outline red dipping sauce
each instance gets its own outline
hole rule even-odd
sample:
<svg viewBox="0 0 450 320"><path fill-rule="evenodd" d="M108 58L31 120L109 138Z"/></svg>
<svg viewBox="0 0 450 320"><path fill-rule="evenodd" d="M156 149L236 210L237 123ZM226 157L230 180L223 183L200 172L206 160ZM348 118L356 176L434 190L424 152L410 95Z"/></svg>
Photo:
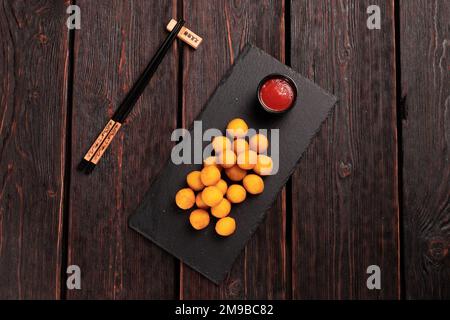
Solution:
<svg viewBox="0 0 450 320"><path fill-rule="evenodd" d="M281 112L285 111L290 108L293 104L296 97L296 90L293 84L289 79L282 76L273 75L269 77L262 81L262 85L260 85L258 92L260 102L266 110L274 112Z"/></svg>

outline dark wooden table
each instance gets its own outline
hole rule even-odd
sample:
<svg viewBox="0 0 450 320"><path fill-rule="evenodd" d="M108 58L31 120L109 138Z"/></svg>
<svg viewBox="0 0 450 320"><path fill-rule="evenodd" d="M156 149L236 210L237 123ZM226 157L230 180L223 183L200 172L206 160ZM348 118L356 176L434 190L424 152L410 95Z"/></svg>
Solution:
<svg viewBox="0 0 450 320"><path fill-rule="evenodd" d="M110 1L68 0L19 1L1 0L0 17L0 298L97 299L213 298L346 299L450 298L450 164L450 0L359 1L305 0L245 1L176 0L168 1ZM127 227L127 218L140 202L147 188L170 154L172 129L189 126L247 41L252 42L339 97L340 102L304 156L299 167L278 198L266 220L243 251L224 283L218 287ZM79 160L118 105L166 35L165 24L175 16L184 16L189 27L205 38L197 52L178 44L171 50L127 122L93 174L88 177L74 170ZM66 266L76 264L82 270L82 290L66 289ZM71 3L81 7L81 30L68 31L66 9ZM382 290L368 290L366 269L370 264L381 267ZM381 30L368 30L366 8L374 3L381 7Z"/></svg>

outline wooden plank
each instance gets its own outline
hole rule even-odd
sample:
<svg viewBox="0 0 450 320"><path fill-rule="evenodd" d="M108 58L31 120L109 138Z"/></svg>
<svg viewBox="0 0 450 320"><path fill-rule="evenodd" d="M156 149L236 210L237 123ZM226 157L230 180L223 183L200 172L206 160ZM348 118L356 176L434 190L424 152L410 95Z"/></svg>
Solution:
<svg viewBox="0 0 450 320"><path fill-rule="evenodd" d="M406 110L402 125L403 159L403 207L404 235L405 296L409 299L450 299L450 204L449 200L450 178L450 29L449 21L450 5L448 1L414 1L400 1L400 38L402 94Z"/></svg>
<svg viewBox="0 0 450 320"><path fill-rule="evenodd" d="M204 38L202 45L195 52L184 48L183 73L183 126L189 126L207 100L246 42L251 42L280 59L284 60L284 1L242 1L238 2L201 0L203 1L184 1L183 13L188 27ZM283 191L267 217L265 222L258 230L235 263L228 277L221 285L217 286L187 266L181 265L181 279L180 298L186 299L259 298L286 298L288 294L288 269L285 231L286 211Z"/></svg>
<svg viewBox="0 0 450 320"><path fill-rule="evenodd" d="M68 299L87 298L126 299L139 298L175 298L175 272L179 269L171 256L127 227L127 219L140 202L152 179L159 171L170 154L170 134L175 127L178 102L177 89L178 50L176 44L169 52L124 125L99 163L92 175L86 176L76 171L75 167L140 74L148 63L167 34L165 27L172 17L176 17L176 1L161 2L157 1L79 1L82 13L82 27L75 36L75 54L72 168L69 222L69 251L68 263L79 265L82 273L82 289L68 291Z"/></svg>
<svg viewBox="0 0 450 320"><path fill-rule="evenodd" d="M0 299L56 299L60 298L63 200L65 156L66 109L68 34L68 30L65 24L67 2L43 1L38 2L2 1L0 14L0 178Z"/></svg>
<svg viewBox="0 0 450 320"><path fill-rule="evenodd" d="M394 12L393 1L309 1L292 1L291 16L291 59L293 68L336 95L340 100L333 115L325 125L305 156L293 179L292 263L293 267L293 297L297 299L342 299L359 298L364 299L399 298L399 240L397 164L394 30ZM381 8L381 30L370 30L366 27L367 7L374 4ZM371 265L378 265L381 269L381 290L368 290L366 269Z"/></svg>

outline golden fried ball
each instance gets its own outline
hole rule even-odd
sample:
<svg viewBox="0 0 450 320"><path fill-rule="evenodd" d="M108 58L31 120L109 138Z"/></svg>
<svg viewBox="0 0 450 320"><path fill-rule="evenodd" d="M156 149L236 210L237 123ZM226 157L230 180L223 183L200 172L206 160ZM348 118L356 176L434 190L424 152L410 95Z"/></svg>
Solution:
<svg viewBox="0 0 450 320"><path fill-rule="evenodd" d="M224 150L223 152L217 155L217 163L221 165L224 168L229 168L233 166L236 162L236 157L235 153L231 150Z"/></svg>
<svg viewBox="0 0 450 320"><path fill-rule="evenodd" d="M265 135L261 134L256 134L250 138L249 145L250 149L258 153L264 153L268 148L269 143L267 138Z"/></svg>
<svg viewBox="0 0 450 320"><path fill-rule="evenodd" d="M206 211L202 209L197 209L193 211L192 211L189 218L190 223L194 229L199 230L203 229L207 227L210 221L210 217L207 211Z"/></svg>
<svg viewBox="0 0 450 320"><path fill-rule="evenodd" d="M203 160L203 165L204 167L213 166L217 167L221 172L222 168L218 163L217 165L217 160L216 156L209 156Z"/></svg>
<svg viewBox="0 0 450 320"><path fill-rule="evenodd" d="M237 165L241 168L245 170L250 170L254 168L257 162L257 156L258 156L256 152L252 150L248 150L248 151L242 153L238 155L237 160Z"/></svg>
<svg viewBox="0 0 450 320"><path fill-rule="evenodd" d="M234 184L230 186L227 191L227 199L232 203L240 203L244 201L246 197L246 192L245 188L240 185L236 184Z"/></svg>
<svg viewBox="0 0 450 320"><path fill-rule="evenodd" d="M223 136L216 136L218 137L214 137L212 141L212 146L215 152L218 154L222 153L223 151L231 149L231 143L229 139L227 137Z"/></svg>
<svg viewBox="0 0 450 320"><path fill-rule="evenodd" d="M241 153L249 150L249 145L247 141L246 140L242 138L239 138L234 140L232 145L234 152L238 155Z"/></svg>
<svg viewBox="0 0 450 320"><path fill-rule="evenodd" d="M201 209L205 209L209 208L204 202L201 195L202 194L201 192L197 194L196 197L195 204L196 202L197 207Z"/></svg>
<svg viewBox="0 0 450 320"><path fill-rule="evenodd" d="M203 189L204 188L204 184L202 182L200 177L201 175L200 171L193 171L188 174L186 179L189 186L189 187L195 191L199 191Z"/></svg>
<svg viewBox="0 0 450 320"><path fill-rule="evenodd" d="M264 176L271 175L273 168L273 162L271 157L266 155L258 155L257 162L254 168L253 169L256 173L262 176Z"/></svg>
<svg viewBox="0 0 450 320"><path fill-rule="evenodd" d="M180 190L176 193L176 195L175 200L178 207L184 210L186 210L192 208L195 202L195 195L192 189L188 188L184 188Z"/></svg>
<svg viewBox="0 0 450 320"><path fill-rule="evenodd" d="M205 167L208 166L212 165L216 165L216 157L214 156L210 156L208 157L203 160L203 164Z"/></svg>
<svg viewBox="0 0 450 320"><path fill-rule="evenodd" d="M230 213L231 209L231 204L228 199L223 198L219 204L211 208L211 213L214 217L218 218L222 218L226 216Z"/></svg>
<svg viewBox="0 0 450 320"><path fill-rule="evenodd" d="M214 185L223 193L221 194L225 195L227 190L228 186L225 180L221 179Z"/></svg>
<svg viewBox="0 0 450 320"><path fill-rule="evenodd" d="M228 236L234 233L236 228L236 223L234 219L230 217L225 217L220 219L219 219L216 224L215 229L217 233L218 234L222 236Z"/></svg>
<svg viewBox="0 0 450 320"><path fill-rule="evenodd" d="M254 195L262 193L264 190L264 183L261 177L255 174L248 174L243 180L243 184L245 188L249 193Z"/></svg>
<svg viewBox="0 0 450 320"><path fill-rule="evenodd" d="M220 170L215 166L207 166L202 169L200 173L200 177L201 181L204 185L205 186L210 186L214 185L219 181L221 177Z"/></svg>
<svg viewBox="0 0 450 320"><path fill-rule="evenodd" d="M235 181L235 182L240 181L246 176L247 172L247 171L241 168L237 165L235 165L230 168L225 169L225 174L227 175L230 180Z"/></svg>
<svg viewBox="0 0 450 320"><path fill-rule="evenodd" d="M248 126L244 120L239 118L235 118L229 122L226 129L227 133L233 137L239 138L244 136L247 134L248 130Z"/></svg>
<svg viewBox="0 0 450 320"><path fill-rule="evenodd" d="M204 203L210 207L213 207L220 203L220 202L223 198L223 195L220 189L215 186L209 186L205 188L204 188L202 192L202 199Z"/></svg>

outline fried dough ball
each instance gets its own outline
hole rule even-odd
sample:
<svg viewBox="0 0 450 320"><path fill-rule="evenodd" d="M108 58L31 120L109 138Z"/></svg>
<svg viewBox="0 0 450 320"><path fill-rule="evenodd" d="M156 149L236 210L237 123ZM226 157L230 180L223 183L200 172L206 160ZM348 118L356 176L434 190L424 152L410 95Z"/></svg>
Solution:
<svg viewBox="0 0 450 320"><path fill-rule="evenodd" d="M231 204L228 199L223 198L219 204L211 208L211 213L214 217L218 218L222 218L226 216L230 213L231 209Z"/></svg>
<svg viewBox="0 0 450 320"><path fill-rule="evenodd" d="M239 138L234 140L232 145L234 153L235 151L236 155L239 155L241 153L249 150L249 146L248 142L244 139L243 138Z"/></svg>
<svg viewBox="0 0 450 320"><path fill-rule="evenodd" d="M261 134L256 134L250 138L249 145L250 149L258 153L264 153L268 148L269 143L267 138L265 135Z"/></svg>
<svg viewBox="0 0 450 320"><path fill-rule="evenodd" d="M230 150L231 148L231 143L229 139L227 137L223 136L216 136L218 137L214 137L212 141L212 146L214 150L217 154L219 154L226 150Z"/></svg>
<svg viewBox="0 0 450 320"><path fill-rule="evenodd" d="M214 206L218 205L223 198L223 195L220 189L215 186L209 186L202 190L202 196L201 196L204 203L210 207L214 207Z"/></svg>
<svg viewBox="0 0 450 320"><path fill-rule="evenodd" d="M200 177L201 181L204 185L205 186L210 186L214 185L219 181L221 177L220 170L215 166L207 166L202 169L200 173Z"/></svg>
<svg viewBox="0 0 450 320"><path fill-rule="evenodd" d="M191 189L195 191L199 191L203 189L204 188L204 184L202 182L200 177L201 175L200 171L193 171L188 174L186 179L187 181L187 183Z"/></svg>
<svg viewBox="0 0 450 320"><path fill-rule="evenodd" d="M235 118L228 123L227 128L226 130L228 134L236 138L239 138L245 136L248 131L248 126L244 120L239 118Z"/></svg>
<svg viewBox="0 0 450 320"><path fill-rule="evenodd" d="M228 188L228 186L225 180L221 179L214 185L223 193L221 194L225 195Z"/></svg>
<svg viewBox="0 0 450 320"><path fill-rule="evenodd" d="M257 156L258 156L256 152L252 150L248 150L248 151L242 153L238 155L237 160L237 165L241 168L245 170L250 170L254 168L257 162Z"/></svg>
<svg viewBox="0 0 450 320"><path fill-rule="evenodd" d="M198 208L203 209L207 209L209 208L204 202L201 195L202 194L201 192L197 194L195 202Z"/></svg>
<svg viewBox="0 0 450 320"><path fill-rule="evenodd" d="M217 163L221 165L224 169L229 168L233 166L236 162L236 157L235 153L231 150L226 150L217 155Z"/></svg>
<svg viewBox="0 0 450 320"><path fill-rule="evenodd" d="M247 172L247 171L241 168L237 165L234 165L233 167L225 169L225 173L228 177L230 180L235 181L235 182L240 181L246 176Z"/></svg>
<svg viewBox="0 0 450 320"><path fill-rule="evenodd" d="M206 158L203 161L204 168L205 167L213 165L217 165L216 161L216 157L214 156L210 156Z"/></svg>
<svg viewBox="0 0 450 320"><path fill-rule="evenodd" d="M271 157L266 155L258 155L257 162L254 168L253 169L256 173L262 176L264 176L271 175L273 168L273 162Z"/></svg>

